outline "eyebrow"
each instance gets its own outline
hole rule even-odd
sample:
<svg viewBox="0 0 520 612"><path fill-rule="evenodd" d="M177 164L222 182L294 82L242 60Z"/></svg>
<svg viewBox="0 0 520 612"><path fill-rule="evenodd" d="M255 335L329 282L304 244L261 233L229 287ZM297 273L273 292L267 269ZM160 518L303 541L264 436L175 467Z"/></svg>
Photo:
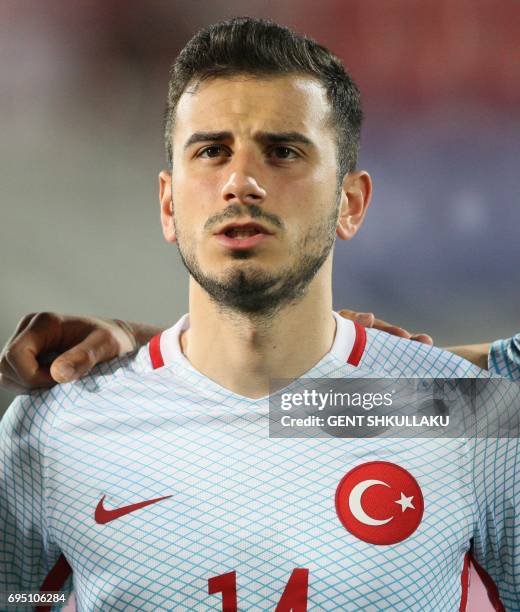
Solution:
<svg viewBox="0 0 520 612"><path fill-rule="evenodd" d="M185 143L184 148L185 149L194 144L204 142L222 142L228 140L232 138L232 133L227 131L222 131L220 132L196 132L191 135Z"/></svg>
<svg viewBox="0 0 520 612"><path fill-rule="evenodd" d="M255 136L255 140L264 144L293 143L299 143L314 146L314 143L306 136L298 132L293 131L291 132L258 132Z"/></svg>
<svg viewBox="0 0 520 612"><path fill-rule="evenodd" d="M291 132L257 132L254 139L262 144L297 143L299 143L311 146L315 146L313 142L306 136L298 132L293 131ZM207 142L222 142L233 138L232 132L226 131L221 131L219 132L195 132L189 137L184 146L184 150L196 143Z"/></svg>

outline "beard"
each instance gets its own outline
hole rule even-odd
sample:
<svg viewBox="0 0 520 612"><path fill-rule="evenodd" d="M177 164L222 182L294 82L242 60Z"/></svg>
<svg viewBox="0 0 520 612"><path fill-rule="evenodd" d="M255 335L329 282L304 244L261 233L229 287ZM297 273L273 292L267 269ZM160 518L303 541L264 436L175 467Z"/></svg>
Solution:
<svg viewBox="0 0 520 612"><path fill-rule="evenodd" d="M183 234L176 226L177 240L181 260L191 276L207 293L214 302L225 311L255 316L264 319L272 316L282 308L303 298L309 285L326 260L333 246L337 220L337 205L331 214L322 224L312 227L298 244L292 247L292 264L275 273L264 272L256 267L253 261L240 269L231 269L225 272L221 278L207 274L202 270L194 252L185 246L190 242L184 240ZM233 259L247 260L256 257L251 250L231 252ZM259 210L253 212L252 217L260 217L264 214Z"/></svg>

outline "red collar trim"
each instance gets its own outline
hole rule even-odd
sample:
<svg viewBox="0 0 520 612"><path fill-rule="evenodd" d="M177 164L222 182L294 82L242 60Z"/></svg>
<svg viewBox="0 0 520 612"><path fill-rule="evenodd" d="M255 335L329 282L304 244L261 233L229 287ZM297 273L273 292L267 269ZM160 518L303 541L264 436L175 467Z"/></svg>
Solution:
<svg viewBox="0 0 520 612"><path fill-rule="evenodd" d="M160 368L164 366L164 361L161 353L160 346L161 334L157 334L150 340L149 345L149 352L153 368L154 369Z"/></svg>
<svg viewBox="0 0 520 612"><path fill-rule="evenodd" d="M346 362L357 367L363 355L366 345L367 339L366 332L365 328L355 321L354 322L356 336L352 350Z"/></svg>

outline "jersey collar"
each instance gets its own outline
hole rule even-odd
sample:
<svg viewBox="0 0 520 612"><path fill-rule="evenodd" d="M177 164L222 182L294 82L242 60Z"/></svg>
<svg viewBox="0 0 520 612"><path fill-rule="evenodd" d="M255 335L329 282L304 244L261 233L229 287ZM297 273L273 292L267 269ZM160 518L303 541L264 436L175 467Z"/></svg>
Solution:
<svg viewBox="0 0 520 612"><path fill-rule="evenodd" d="M342 317L336 312L332 312L336 322L336 331L333 343L329 353L343 363L347 363L357 367L363 355L366 344L366 329L357 323ZM149 344L150 356L154 370L163 366L188 361L181 350L180 339L181 333L189 328L189 314L184 314L175 325L152 338Z"/></svg>

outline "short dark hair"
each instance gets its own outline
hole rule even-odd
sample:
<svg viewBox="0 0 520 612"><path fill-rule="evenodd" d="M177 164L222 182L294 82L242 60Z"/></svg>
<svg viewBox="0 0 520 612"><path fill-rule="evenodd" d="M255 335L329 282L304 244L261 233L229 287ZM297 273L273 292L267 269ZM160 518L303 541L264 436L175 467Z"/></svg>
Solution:
<svg viewBox="0 0 520 612"><path fill-rule="evenodd" d="M301 74L315 77L324 87L331 105L332 125L337 132L338 170L341 177L356 168L362 120L362 112L359 90L340 60L327 49L310 38L296 33L288 28L267 20L247 17L241 17L219 22L200 30L183 48L170 70L165 118L165 144L169 167L173 163L172 138L176 106L183 93L190 84L197 84L208 78L244 74L263 76L272 76L292 74Z"/></svg>

